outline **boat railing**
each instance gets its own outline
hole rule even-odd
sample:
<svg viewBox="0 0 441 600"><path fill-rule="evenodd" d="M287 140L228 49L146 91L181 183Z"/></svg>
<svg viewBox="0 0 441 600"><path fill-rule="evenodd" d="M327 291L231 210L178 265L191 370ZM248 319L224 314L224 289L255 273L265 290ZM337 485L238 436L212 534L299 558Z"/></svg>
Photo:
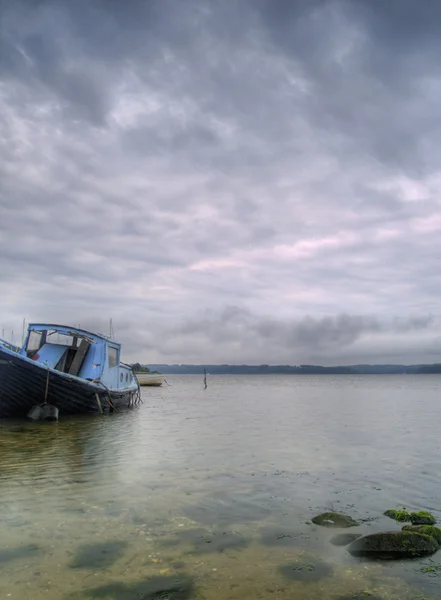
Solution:
<svg viewBox="0 0 441 600"><path fill-rule="evenodd" d="M21 348L16 346L13 344L2 338L0 338L0 346L2 346L13 352L18 353L20 352Z"/></svg>

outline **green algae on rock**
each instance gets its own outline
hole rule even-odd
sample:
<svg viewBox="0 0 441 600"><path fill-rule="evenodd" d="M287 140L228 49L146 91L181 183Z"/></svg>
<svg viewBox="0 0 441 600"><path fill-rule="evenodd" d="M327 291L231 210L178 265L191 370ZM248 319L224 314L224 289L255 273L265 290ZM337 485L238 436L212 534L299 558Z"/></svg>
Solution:
<svg viewBox="0 0 441 600"><path fill-rule="evenodd" d="M384 512L384 515L398 522L408 522L411 520L410 515L405 509L399 510L392 509Z"/></svg>
<svg viewBox="0 0 441 600"><path fill-rule="evenodd" d="M363 534L349 533L342 533L332 537L330 541L332 545L339 546L346 546L353 542L357 539L363 536L361 535Z"/></svg>
<svg viewBox="0 0 441 600"><path fill-rule="evenodd" d="M436 522L436 520L431 513L424 511L418 511L420 512L410 514L410 520L413 525L434 525Z"/></svg>
<svg viewBox="0 0 441 600"><path fill-rule="evenodd" d="M327 527L340 528L347 528L357 526L360 524L349 516L343 514L331 512L327 512L316 516L311 520L314 524Z"/></svg>
<svg viewBox="0 0 441 600"><path fill-rule="evenodd" d="M427 535L434 538L441 546L441 529L438 528L431 525L406 525L401 529L404 531L412 531L423 534Z"/></svg>
<svg viewBox="0 0 441 600"><path fill-rule="evenodd" d="M409 513L404 508L401 510L397 510L393 509L385 511L384 515L388 517L393 519L398 522L410 522L415 525L434 525L436 522L436 520L431 513L424 511L415 512Z"/></svg>
<svg viewBox="0 0 441 600"><path fill-rule="evenodd" d="M395 559L410 558L433 555L439 548L439 545L433 537L412 531L387 531L368 535L360 538L353 542L348 548L348 552L354 556L363 557L385 559Z"/></svg>

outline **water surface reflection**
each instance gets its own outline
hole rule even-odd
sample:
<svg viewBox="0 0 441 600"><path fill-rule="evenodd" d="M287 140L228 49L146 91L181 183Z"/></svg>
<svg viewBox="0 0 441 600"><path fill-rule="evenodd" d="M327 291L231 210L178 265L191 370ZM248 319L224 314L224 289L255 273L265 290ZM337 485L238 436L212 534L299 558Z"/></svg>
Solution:
<svg viewBox="0 0 441 600"><path fill-rule="evenodd" d="M210 377L208 390L203 389L201 377L168 377L171 387L143 391L144 404L137 410L102 417L64 419L57 423L0 422L0 592L3 597L26 599L103 598L176 598L261 598L343 600L368 597L395 600L441 597L441 580L420 570L429 560L381 564L352 559L344 548L329 543L335 533L306 523L313 515L326 509L348 512L362 522L360 531L373 531L392 526L381 514L387 508L404 505L410 509L427 509L440 517L438 465L441 447L437 424L441 416L440 382L437 376L356 376L296 376Z"/></svg>

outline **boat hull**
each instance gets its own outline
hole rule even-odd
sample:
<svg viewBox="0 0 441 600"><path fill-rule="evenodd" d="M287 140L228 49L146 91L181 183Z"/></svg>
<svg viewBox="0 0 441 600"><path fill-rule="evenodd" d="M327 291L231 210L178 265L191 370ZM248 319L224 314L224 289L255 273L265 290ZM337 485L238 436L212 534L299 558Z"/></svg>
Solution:
<svg viewBox="0 0 441 600"><path fill-rule="evenodd" d="M62 373L55 370L46 368L42 365L25 358L0 346L0 418L13 417L25 417L32 407L45 401L58 408L60 416L87 413L111 412L115 410L132 406L137 388L135 384L129 387L119 390L110 390L96 383Z"/></svg>

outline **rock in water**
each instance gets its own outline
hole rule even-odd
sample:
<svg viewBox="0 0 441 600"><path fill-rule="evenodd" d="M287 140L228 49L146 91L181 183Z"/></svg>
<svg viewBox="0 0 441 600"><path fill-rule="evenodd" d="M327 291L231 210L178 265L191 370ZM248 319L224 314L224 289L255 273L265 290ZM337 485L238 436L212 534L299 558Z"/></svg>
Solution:
<svg viewBox="0 0 441 600"><path fill-rule="evenodd" d="M383 559L391 559L414 558L433 554L439 549L439 545L433 537L412 531L395 531L375 533L360 538L355 541L348 547L348 551L354 556Z"/></svg>
<svg viewBox="0 0 441 600"><path fill-rule="evenodd" d="M413 525L433 525L436 523L436 519L429 512L421 511L417 513L410 513L410 520Z"/></svg>
<svg viewBox="0 0 441 600"><path fill-rule="evenodd" d="M411 520L410 518L410 514L404 509L400 510L392 509L393 510L388 510L384 512L384 515L398 522L407 522Z"/></svg>
<svg viewBox="0 0 441 600"><path fill-rule="evenodd" d="M403 531L412 531L423 534L427 535L434 538L438 543L441 547L441 529L434 527L430 525L407 525L402 528Z"/></svg>
<svg viewBox="0 0 441 600"><path fill-rule="evenodd" d="M329 513L323 513L313 518L312 521L313 523L321 526L337 528L345 528L357 526L360 524L349 516L343 514L337 513L327 512Z"/></svg>
<svg viewBox="0 0 441 600"><path fill-rule="evenodd" d="M49 421L57 421L59 412L58 408L54 406L49 404L45 404L42 408L42 414L41 418L44 420Z"/></svg>
<svg viewBox="0 0 441 600"><path fill-rule="evenodd" d="M341 533L343 534L334 535L336 536L332 537L330 541L333 545L338 546L344 546L348 545L353 542L357 539L363 536L360 535L362 534L350 533Z"/></svg>
<svg viewBox="0 0 441 600"><path fill-rule="evenodd" d="M43 414L43 410L41 406L37 405L34 405L30 410L27 415L27 418L36 421L41 419Z"/></svg>

